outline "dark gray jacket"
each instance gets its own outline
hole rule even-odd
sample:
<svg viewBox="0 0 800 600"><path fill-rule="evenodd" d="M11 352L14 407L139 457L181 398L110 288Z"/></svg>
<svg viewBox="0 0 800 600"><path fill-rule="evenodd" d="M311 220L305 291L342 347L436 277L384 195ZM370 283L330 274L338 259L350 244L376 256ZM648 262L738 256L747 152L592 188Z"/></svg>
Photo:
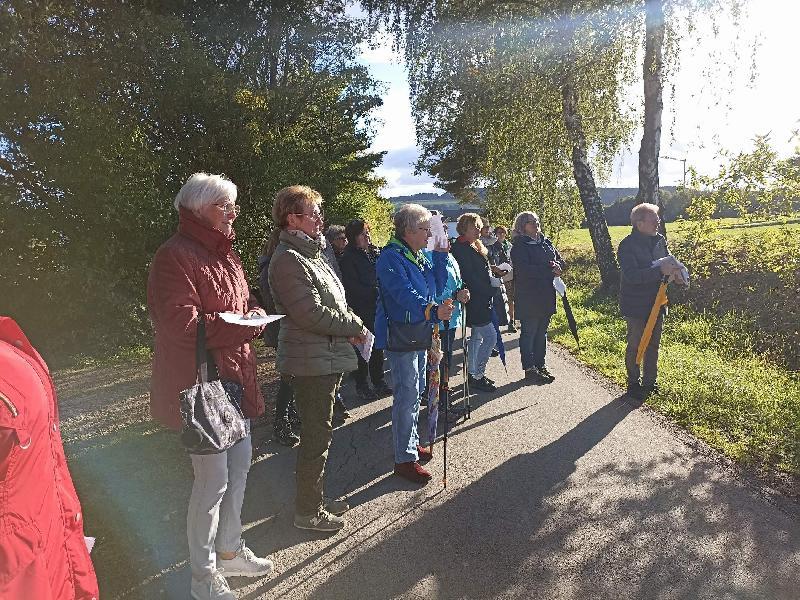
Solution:
<svg viewBox="0 0 800 600"><path fill-rule="evenodd" d="M645 235L634 229L631 234L621 241L618 248L618 256L621 272L620 292L619 297L621 314L626 317L641 318L647 318L654 303L662 277L659 266L651 266L654 261L669 255L666 240L661 234L654 236Z"/></svg>
<svg viewBox="0 0 800 600"><path fill-rule="evenodd" d="M553 285L554 276L550 262L556 262L565 270L566 264L550 240L542 235L542 243L536 243L528 235L518 235L513 239L510 255L514 270L515 294L515 317L520 320L553 316L556 311L556 294Z"/></svg>

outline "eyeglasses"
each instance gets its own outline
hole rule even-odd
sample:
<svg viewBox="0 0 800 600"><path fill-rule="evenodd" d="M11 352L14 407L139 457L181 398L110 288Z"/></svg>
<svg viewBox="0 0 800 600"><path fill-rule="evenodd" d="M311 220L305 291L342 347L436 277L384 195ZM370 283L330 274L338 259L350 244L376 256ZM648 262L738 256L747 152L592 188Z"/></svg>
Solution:
<svg viewBox="0 0 800 600"><path fill-rule="evenodd" d="M324 213L321 211L317 212L314 212L310 214L304 213L292 213L296 216L301 216L306 217L312 220L315 220L320 222L324 221Z"/></svg>
<svg viewBox="0 0 800 600"><path fill-rule="evenodd" d="M241 209L240 205L235 204L231 203L219 204L215 203L214 205L221 210L227 214L232 214L235 216L239 216Z"/></svg>

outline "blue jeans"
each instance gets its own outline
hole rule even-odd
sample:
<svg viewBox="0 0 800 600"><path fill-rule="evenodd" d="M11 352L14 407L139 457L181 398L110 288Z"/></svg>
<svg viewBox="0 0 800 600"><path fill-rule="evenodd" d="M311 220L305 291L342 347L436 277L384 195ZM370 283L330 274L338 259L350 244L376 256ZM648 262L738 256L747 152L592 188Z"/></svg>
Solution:
<svg viewBox="0 0 800 600"><path fill-rule="evenodd" d="M545 364L547 333L551 316L532 318L521 320L520 351L522 366L523 370L527 370L533 367L543 367Z"/></svg>
<svg viewBox="0 0 800 600"><path fill-rule="evenodd" d="M468 347L469 361L469 374L478 380L485 376L485 370L493 348L497 345L497 335L493 324L491 322L487 324L479 326L471 326L470 338Z"/></svg>
<svg viewBox="0 0 800 600"><path fill-rule="evenodd" d="M392 413L392 428L395 459L395 463L414 462L418 460L417 446L419 442L419 437L417 427L420 403L420 399L425 390L427 351L396 352L387 350L386 355L390 366L392 377L393 400Z"/></svg>

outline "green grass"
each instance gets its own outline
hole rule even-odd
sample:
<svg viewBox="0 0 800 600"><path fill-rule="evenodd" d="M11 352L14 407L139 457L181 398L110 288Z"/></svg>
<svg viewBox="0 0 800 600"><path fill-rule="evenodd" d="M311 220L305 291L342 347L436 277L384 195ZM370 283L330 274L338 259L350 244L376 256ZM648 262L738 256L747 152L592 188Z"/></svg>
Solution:
<svg viewBox="0 0 800 600"><path fill-rule="evenodd" d="M777 366L753 351L747 331L749 324L738 315L731 314L719 316L709 312L701 313L684 304L672 308L665 324L659 361L659 393L648 400L649 405L732 459L766 473L787 473L793 476L800 476L800 378L797 373ZM619 315L616 297L595 292L598 280L587 235L584 243L579 243L584 231L569 231L566 238L578 242L572 247L561 244L571 269L565 274L570 301L578 324L581 342L580 351L567 327L561 307L552 321L551 339L566 347L582 361L624 386L625 323ZM623 229L627 233L630 228L612 228L612 238L618 237Z"/></svg>
<svg viewBox="0 0 800 600"><path fill-rule="evenodd" d="M781 228L800 229L800 218L795 217L789 219L760 222L748 222L740 218L730 218L718 219L718 234L722 236L751 235ZM588 229L570 229L562 232L556 241L559 248L573 248L577 249L584 248L591 249L591 241ZM688 225L687 221L679 221L667 224L668 237L673 240L681 240ZM613 245L616 249L620 241L631 232L631 226L610 226L609 230Z"/></svg>

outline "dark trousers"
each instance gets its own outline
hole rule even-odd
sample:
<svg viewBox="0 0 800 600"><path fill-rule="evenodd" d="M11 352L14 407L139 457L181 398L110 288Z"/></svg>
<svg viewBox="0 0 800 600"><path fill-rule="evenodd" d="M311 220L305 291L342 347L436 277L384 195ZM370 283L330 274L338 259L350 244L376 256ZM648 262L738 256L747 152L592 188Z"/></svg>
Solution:
<svg viewBox="0 0 800 600"><path fill-rule="evenodd" d="M373 348L369 363L365 361L357 349L356 354L358 361L358 370L353 373L356 381L357 385L362 385L367 383L367 379L368 373L371 380L374 385L379 385L384 382L384 357L383 350Z"/></svg>
<svg viewBox="0 0 800 600"><path fill-rule="evenodd" d="M276 398L276 417L275 422L285 421L288 415L288 409L294 398L294 391L292 385L292 377L289 375L280 375L279 386Z"/></svg>
<svg viewBox="0 0 800 600"><path fill-rule="evenodd" d="M541 367L545 366L546 347L547 339L547 331L552 316L550 316L521 319L521 333L519 343L522 366L523 370L527 370L533 367Z"/></svg>
<svg viewBox="0 0 800 600"><path fill-rule="evenodd" d="M332 374L319 376L294 376L293 381L295 399L302 423L302 434L299 447L296 470L297 484L296 515L307 516L317 514L323 503L323 477L332 435L333 402L343 374Z"/></svg>
<svg viewBox="0 0 800 600"><path fill-rule="evenodd" d="M448 367L448 373L452 365L452 358L455 341L456 329L452 328L447 331L446 335L444 331L440 330L440 333L442 342L443 357L439 365L440 371L440 377L443 378L445 365ZM447 347L446 345L447 352L444 352L445 348L445 341L444 336L448 335Z"/></svg>
<svg viewBox="0 0 800 600"><path fill-rule="evenodd" d="M637 384L641 373L642 386L651 387L655 384L657 377L657 364L660 340L663 326L663 312L661 312L655 324L651 338L644 355L641 368L636 363L636 358L639 345L647 320L646 318L624 317L627 325L625 364L626 366L628 385Z"/></svg>

